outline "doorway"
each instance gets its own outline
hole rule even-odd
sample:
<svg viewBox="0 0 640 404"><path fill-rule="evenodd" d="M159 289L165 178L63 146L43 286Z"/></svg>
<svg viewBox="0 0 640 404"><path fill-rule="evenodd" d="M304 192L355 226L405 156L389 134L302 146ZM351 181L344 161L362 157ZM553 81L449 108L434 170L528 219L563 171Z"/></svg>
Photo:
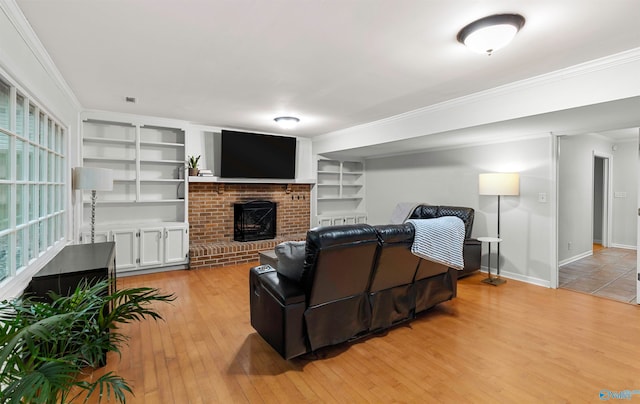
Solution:
<svg viewBox="0 0 640 404"><path fill-rule="evenodd" d="M592 252L609 247L610 231L609 223L608 219L609 215L609 202L610 197L609 180L609 157L601 156L594 153L593 160L593 237L592 243L594 247Z"/></svg>
<svg viewBox="0 0 640 404"><path fill-rule="evenodd" d="M631 223L635 223L637 184L638 145L637 138L633 141L625 139L610 139L598 134L558 137L558 148L562 149L558 161L558 287L578 291L629 303L636 303L636 255L637 239L635 229L629 229Z"/></svg>

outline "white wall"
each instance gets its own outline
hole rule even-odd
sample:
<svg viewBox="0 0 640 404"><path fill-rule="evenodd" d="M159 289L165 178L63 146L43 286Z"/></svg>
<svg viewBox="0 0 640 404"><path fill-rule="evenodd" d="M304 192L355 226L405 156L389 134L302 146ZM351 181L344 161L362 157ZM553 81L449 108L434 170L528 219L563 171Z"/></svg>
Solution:
<svg viewBox="0 0 640 404"><path fill-rule="evenodd" d="M397 202L421 202L472 207L476 210L472 236L495 235L497 230L497 197L478 196L478 174L485 172L520 172L520 197L502 197L501 208L501 236L504 240L501 246L502 263L500 272L506 276L546 286L550 286L551 270L555 265L552 243L554 222L553 217L552 140L550 136L533 139L391 157L371 159L366 160L366 197L369 222L373 224L387 223L391 213ZM537 196L545 192L548 202L540 203Z"/></svg>
<svg viewBox="0 0 640 404"><path fill-rule="evenodd" d="M611 242L612 246L634 247L636 243L637 175L638 148L637 141L617 144L617 150L613 150L614 142L597 134L560 137L559 144L558 180L558 260L562 264L591 253L593 240L593 164L594 154L607 157L610 161L612 192L626 192L626 198L612 198L611 215Z"/></svg>

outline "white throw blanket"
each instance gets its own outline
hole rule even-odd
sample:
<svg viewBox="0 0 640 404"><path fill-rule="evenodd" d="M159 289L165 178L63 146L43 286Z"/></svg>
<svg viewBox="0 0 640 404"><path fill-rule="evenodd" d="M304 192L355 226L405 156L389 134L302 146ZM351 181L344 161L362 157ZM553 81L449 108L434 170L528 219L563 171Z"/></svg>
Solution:
<svg viewBox="0 0 640 404"><path fill-rule="evenodd" d="M406 223L411 223L415 229L414 241L411 249L412 253L422 258L460 270L464 269L463 248L465 233L465 227L463 222L460 218L451 216L444 216L439 218L427 219L409 219Z"/></svg>

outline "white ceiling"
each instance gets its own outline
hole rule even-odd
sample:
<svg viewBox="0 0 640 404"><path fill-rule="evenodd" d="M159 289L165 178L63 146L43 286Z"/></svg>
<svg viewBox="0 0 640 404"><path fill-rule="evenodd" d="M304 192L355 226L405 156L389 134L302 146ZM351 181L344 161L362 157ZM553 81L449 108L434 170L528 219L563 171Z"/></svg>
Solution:
<svg viewBox="0 0 640 404"><path fill-rule="evenodd" d="M16 0L21 9L84 108L131 113L179 119L207 125L264 132L279 132L272 119L279 115L297 115L303 122L289 134L310 137L373 121L627 50L640 47L640 4L634 0L443 0L208 0ZM457 31L469 22L494 13L520 12L528 21L511 45L489 57L474 54L456 41ZM126 95L138 98L137 104L124 103Z"/></svg>

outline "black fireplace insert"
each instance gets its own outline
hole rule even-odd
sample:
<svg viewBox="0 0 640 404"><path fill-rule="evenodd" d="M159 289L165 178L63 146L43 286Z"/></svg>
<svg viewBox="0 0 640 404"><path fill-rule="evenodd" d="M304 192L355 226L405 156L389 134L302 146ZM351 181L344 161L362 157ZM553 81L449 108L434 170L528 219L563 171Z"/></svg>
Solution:
<svg viewBox="0 0 640 404"><path fill-rule="evenodd" d="M252 201L243 203L234 203L234 240L243 242L270 239L276 238L276 215L277 207L275 202L267 201Z"/></svg>

